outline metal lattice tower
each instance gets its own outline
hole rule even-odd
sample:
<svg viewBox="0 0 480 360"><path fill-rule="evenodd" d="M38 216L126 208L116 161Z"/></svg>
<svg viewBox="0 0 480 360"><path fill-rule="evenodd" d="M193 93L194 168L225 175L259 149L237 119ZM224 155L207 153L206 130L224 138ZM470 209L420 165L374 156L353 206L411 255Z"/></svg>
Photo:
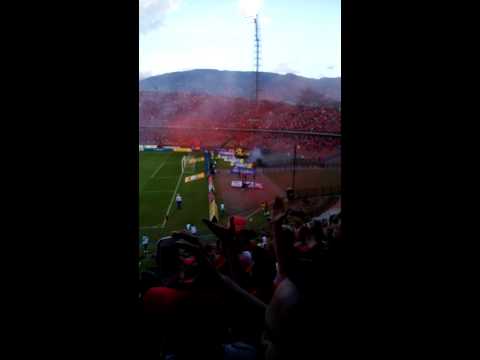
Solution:
<svg viewBox="0 0 480 360"><path fill-rule="evenodd" d="M255 40L254 38L255 44L255 97L255 101L258 106L259 81L259 77L260 55L260 42L259 33L258 18L258 14L257 14L254 19L255 31Z"/></svg>

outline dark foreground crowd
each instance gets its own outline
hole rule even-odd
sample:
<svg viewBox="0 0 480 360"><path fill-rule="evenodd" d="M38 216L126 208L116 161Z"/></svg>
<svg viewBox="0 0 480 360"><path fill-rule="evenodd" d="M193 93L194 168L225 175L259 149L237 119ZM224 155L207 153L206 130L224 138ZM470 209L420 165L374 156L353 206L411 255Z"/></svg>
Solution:
<svg viewBox="0 0 480 360"><path fill-rule="evenodd" d="M313 359L334 350L341 333L341 273L338 261L342 244L341 213L322 220L314 220L302 211L277 198L272 207L269 232L261 233L246 229L237 230L232 217L225 225L204 220L218 241L207 244L185 231L176 232L158 242L156 255L156 267L142 273L140 284L140 306L143 320L140 329L144 345L141 350L144 356L159 359L249 359Z"/></svg>

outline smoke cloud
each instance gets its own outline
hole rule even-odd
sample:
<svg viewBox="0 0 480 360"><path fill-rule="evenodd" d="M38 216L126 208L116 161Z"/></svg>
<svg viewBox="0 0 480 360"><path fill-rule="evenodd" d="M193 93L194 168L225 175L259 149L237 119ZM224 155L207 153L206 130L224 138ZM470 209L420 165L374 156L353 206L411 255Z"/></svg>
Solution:
<svg viewBox="0 0 480 360"><path fill-rule="evenodd" d="M262 159L263 155L261 149L259 149L257 147L250 151L249 159L248 157L248 162L254 162L258 160L258 159Z"/></svg>
<svg viewBox="0 0 480 360"><path fill-rule="evenodd" d="M167 13L176 10L179 6L182 0L139 0L139 29L141 34L145 34L151 31L164 24L165 17Z"/></svg>

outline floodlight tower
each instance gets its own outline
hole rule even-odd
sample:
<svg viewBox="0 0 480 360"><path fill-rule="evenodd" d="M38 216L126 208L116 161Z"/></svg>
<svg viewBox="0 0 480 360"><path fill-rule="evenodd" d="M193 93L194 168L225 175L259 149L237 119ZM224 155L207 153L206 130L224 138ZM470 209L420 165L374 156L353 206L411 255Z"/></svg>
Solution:
<svg viewBox="0 0 480 360"><path fill-rule="evenodd" d="M259 31L258 18L258 14L257 14L254 19L255 31L254 45L255 51L255 100L257 107L258 105L259 82L259 77L260 55L260 42Z"/></svg>

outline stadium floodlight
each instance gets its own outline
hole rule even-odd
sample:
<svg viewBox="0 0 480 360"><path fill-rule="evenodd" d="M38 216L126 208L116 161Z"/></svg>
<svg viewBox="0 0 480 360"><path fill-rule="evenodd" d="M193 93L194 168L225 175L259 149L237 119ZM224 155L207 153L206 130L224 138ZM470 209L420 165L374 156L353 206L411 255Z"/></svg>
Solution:
<svg viewBox="0 0 480 360"><path fill-rule="evenodd" d="M257 106L258 106L258 102L259 82L259 72L260 54L260 50L259 52L260 46L259 30L258 25L258 13L255 17L254 21L255 27L255 80L255 101Z"/></svg>
<svg viewBox="0 0 480 360"><path fill-rule="evenodd" d="M248 19L253 19L255 32L254 33L254 40L255 62L255 73L254 94L255 102L258 108L259 81L260 54L260 48L259 25L259 19L258 15L263 4L263 0L240 0L239 3L240 10L243 16L244 16Z"/></svg>

